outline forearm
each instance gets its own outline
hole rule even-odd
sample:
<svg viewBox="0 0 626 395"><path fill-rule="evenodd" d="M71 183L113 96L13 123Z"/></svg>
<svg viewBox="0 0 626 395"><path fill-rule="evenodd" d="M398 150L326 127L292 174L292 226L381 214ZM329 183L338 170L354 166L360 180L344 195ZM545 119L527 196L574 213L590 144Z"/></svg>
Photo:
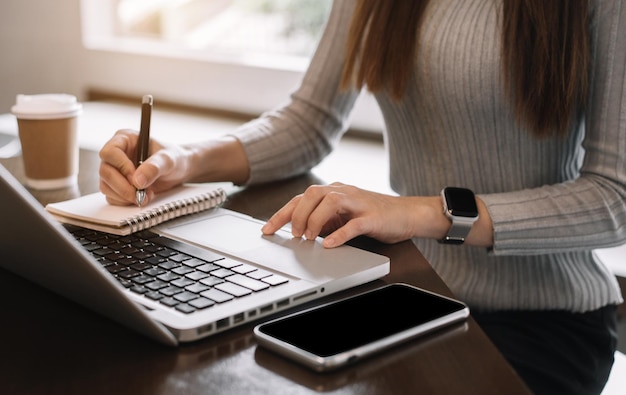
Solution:
<svg viewBox="0 0 626 395"><path fill-rule="evenodd" d="M231 136L225 136L219 139L207 141L199 144L195 144L183 147L187 152L187 172L186 182L215 182L228 181L237 184L243 184L249 179L249 164L244 150L240 142L235 138Z"/></svg>

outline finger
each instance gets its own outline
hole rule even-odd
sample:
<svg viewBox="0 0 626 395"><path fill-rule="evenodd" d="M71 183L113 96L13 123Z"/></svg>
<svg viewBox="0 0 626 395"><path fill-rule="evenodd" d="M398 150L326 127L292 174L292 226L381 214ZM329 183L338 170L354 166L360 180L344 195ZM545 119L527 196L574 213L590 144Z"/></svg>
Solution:
<svg viewBox="0 0 626 395"><path fill-rule="evenodd" d="M134 177L134 183L137 188L146 188L155 183L160 178L171 173L175 168L175 160L168 150L160 150L152 155L138 167Z"/></svg>
<svg viewBox="0 0 626 395"><path fill-rule="evenodd" d="M137 169L134 173L132 180L132 184L138 189L145 189L152 185L159 177L161 172L157 162L154 159L150 158L142 163Z"/></svg>
<svg viewBox="0 0 626 395"><path fill-rule="evenodd" d="M344 244L350 240L358 236L363 235L368 233L364 226L366 221L361 218L356 218L350 220L344 225L340 227L330 234L322 241L322 245L327 248L334 248L340 246Z"/></svg>
<svg viewBox="0 0 626 395"><path fill-rule="evenodd" d="M307 229L309 220L312 213L318 206L333 187L334 186L328 186L312 185L306 189L298 203L293 209L293 213L291 214L292 234L297 237L301 237Z"/></svg>
<svg viewBox="0 0 626 395"><path fill-rule="evenodd" d="M347 196L343 193L334 190L327 193L309 215L307 219L304 235L307 239L311 240L320 235L323 230L332 227L332 231L337 227L342 226L341 215L349 213L349 201Z"/></svg>
<svg viewBox="0 0 626 395"><path fill-rule="evenodd" d="M124 131L119 131L106 143L100 151L99 154L101 161L110 165L126 177L130 177L135 172L135 166L130 157L135 148L136 136L134 136L127 131L123 130Z"/></svg>
<svg viewBox="0 0 626 395"><path fill-rule="evenodd" d="M117 169L108 164L103 162L100 166L100 190L109 198L119 201L123 201L129 203L134 202L136 189L125 176L120 173Z"/></svg>
<svg viewBox="0 0 626 395"><path fill-rule="evenodd" d="M112 190L111 187L102 180L100 180L99 187L100 191L105 195L107 202L113 205L118 205L123 206L132 204L133 202L123 198Z"/></svg>
<svg viewBox="0 0 626 395"><path fill-rule="evenodd" d="M264 234L268 235L273 234L278 230L290 222L291 220L293 209L298 203L302 195L298 195L292 199L274 214L272 216L261 229ZM300 237L303 235L296 236L294 233L294 237ZM293 235L293 228L292 233Z"/></svg>

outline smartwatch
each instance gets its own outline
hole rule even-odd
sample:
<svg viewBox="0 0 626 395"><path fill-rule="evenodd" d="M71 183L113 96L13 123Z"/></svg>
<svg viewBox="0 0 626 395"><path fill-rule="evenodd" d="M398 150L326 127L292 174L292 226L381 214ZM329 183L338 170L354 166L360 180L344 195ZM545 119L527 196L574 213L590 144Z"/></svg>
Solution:
<svg viewBox="0 0 626 395"><path fill-rule="evenodd" d="M443 200L443 211L447 218L451 221L452 225L447 234L444 238L439 240L440 243L449 244L463 244L473 225L478 218L478 210L474 193L470 190L465 188L451 187L446 187L440 192Z"/></svg>

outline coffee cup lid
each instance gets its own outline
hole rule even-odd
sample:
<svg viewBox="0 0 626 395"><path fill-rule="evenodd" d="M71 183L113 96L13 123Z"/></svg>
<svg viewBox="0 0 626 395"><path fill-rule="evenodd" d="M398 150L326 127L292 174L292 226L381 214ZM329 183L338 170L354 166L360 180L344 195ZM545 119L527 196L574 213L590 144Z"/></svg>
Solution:
<svg viewBox="0 0 626 395"><path fill-rule="evenodd" d="M66 118L78 115L82 110L82 104L78 103L75 96L67 94L42 94L30 95L18 94L16 100L16 104L11 108L11 112L19 118L24 119L57 119Z"/></svg>

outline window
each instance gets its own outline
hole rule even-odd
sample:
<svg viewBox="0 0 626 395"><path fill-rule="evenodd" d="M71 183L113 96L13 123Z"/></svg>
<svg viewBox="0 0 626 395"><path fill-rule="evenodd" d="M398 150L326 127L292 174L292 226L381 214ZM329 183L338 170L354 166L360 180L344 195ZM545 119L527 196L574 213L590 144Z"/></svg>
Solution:
<svg viewBox="0 0 626 395"><path fill-rule="evenodd" d="M124 37L136 37L158 40L192 50L201 52L226 54L235 59L242 53L267 54L308 58L313 52L330 8L330 0L159 0L119 0L116 7L116 35Z"/></svg>
<svg viewBox="0 0 626 395"><path fill-rule="evenodd" d="M140 95L148 91L172 101L256 115L282 102L297 86L319 39L333 0L81 0L83 43L91 54L92 73L86 77L92 88ZM365 109L355 111L356 124L363 118L357 128L380 130L381 121L376 119L377 107L371 98Z"/></svg>

